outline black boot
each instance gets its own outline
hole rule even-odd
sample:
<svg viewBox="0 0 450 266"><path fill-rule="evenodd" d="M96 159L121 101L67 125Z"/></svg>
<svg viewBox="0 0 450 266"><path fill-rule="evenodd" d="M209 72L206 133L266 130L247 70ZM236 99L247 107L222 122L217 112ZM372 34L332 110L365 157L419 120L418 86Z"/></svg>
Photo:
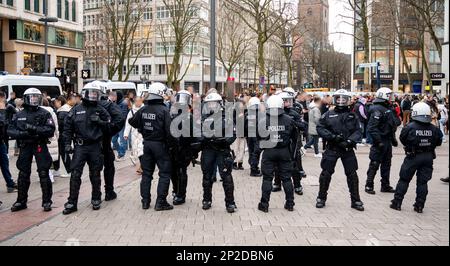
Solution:
<svg viewBox="0 0 450 266"><path fill-rule="evenodd" d="M376 193L373 186L372 187L370 186L366 186L365 188L365 192L371 195L375 195Z"/></svg>
<svg viewBox="0 0 450 266"><path fill-rule="evenodd" d="M303 187L297 187L299 188L295 188L294 191L297 195L301 195L300 196L304 194L303 191Z"/></svg>
<svg viewBox="0 0 450 266"><path fill-rule="evenodd" d="M156 203L155 208L156 211L164 211L173 210L174 207L171 205L166 201L160 201Z"/></svg>
<svg viewBox="0 0 450 266"><path fill-rule="evenodd" d="M287 211L292 212L294 211L294 207L295 203L291 202L286 202L284 206L284 207Z"/></svg>
<svg viewBox="0 0 450 266"><path fill-rule="evenodd" d="M354 201L356 202L352 202L351 207L351 208L355 209L359 211L364 211L364 207L362 202L360 201Z"/></svg>
<svg viewBox="0 0 450 266"><path fill-rule="evenodd" d="M67 203L64 205L65 209L63 211L63 215L68 215L72 213L77 212L77 206L75 204Z"/></svg>
<svg viewBox="0 0 450 266"><path fill-rule="evenodd" d="M233 163L233 170L238 170L238 166L237 163Z"/></svg>
<svg viewBox="0 0 450 266"><path fill-rule="evenodd" d="M316 201L316 208L324 208L326 205L326 201L322 199L318 198Z"/></svg>
<svg viewBox="0 0 450 266"><path fill-rule="evenodd" d="M210 201L203 201L202 204L202 209L205 210L209 210L212 206L212 202Z"/></svg>
<svg viewBox="0 0 450 266"><path fill-rule="evenodd" d="M176 206L185 204L186 200L185 197L181 197L175 196L177 197L174 197L173 201L173 205L175 205Z"/></svg>
<svg viewBox="0 0 450 266"><path fill-rule="evenodd" d="M150 206L151 200L141 200L142 205L142 209L147 210L151 207Z"/></svg>
<svg viewBox="0 0 450 266"><path fill-rule="evenodd" d="M263 202L259 203L258 208L258 210L262 212L267 213L269 212L269 204L265 203L261 203Z"/></svg>
<svg viewBox="0 0 450 266"><path fill-rule="evenodd" d="M262 175L260 170L258 169L251 169L250 176L253 177L261 177Z"/></svg>
<svg viewBox="0 0 450 266"><path fill-rule="evenodd" d="M384 193L395 193L395 189L393 187L389 186L385 186L381 188L381 192Z"/></svg>
<svg viewBox="0 0 450 266"><path fill-rule="evenodd" d="M414 203L414 211L420 214L424 213L423 212L424 207L416 203L415 205Z"/></svg>
<svg viewBox="0 0 450 266"><path fill-rule="evenodd" d="M238 163L238 169L236 170L244 170L243 165L243 163Z"/></svg>
<svg viewBox="0 0 450 266"><path fill-rule="evenodd" d="M391 203L390 208L398 211L401 211L401 205L403 205L399 202L395 200L391 201Z"/></svg>
<svg viewBox="0 0 450 266"><path fill-rule="evenodd" d="M16 202L16 204L15 202L11 208L11 212L16 212L27 209L27 204L25 203Z"/></svg>
<svg viewBox="0 0 450 266"><path fill-rule="evenodd" d="M114 191L110 191L105 193L106 194L105 197L105 201L111 201L117 199L117 195Z"/></svg>
<svg viewBox="0 0 450 266"><path fill-rule="evenodd" d="M99 210L100 210L102 201L100 200L93 200L91 201L92 207L92 209L96 211Z"/></svg>
<svg viewBox="0 0 450 266"><path fill-rule="evenodd" d="M445 178L441 178L440 180L445 183L449 183L449 177Z"/></svg>
<svg viewBox="0 0 450 266"><path fill-rule="evenodd" d="M96 211L99 210L100 210L102 201L100 200L93 200L91 201L92 207L92 209Z"/></svg>
<svg viewBox="0 0 450 266"><path fill-rule="evenodd" d="M236 211L237 207L235 204L227 204L226 207L226 211L229 213L234 213Z"/></svg>
<svg viewBox="0 0 450 266"><path fill-rule="evenodd" d="M50 202L46 203L45 203L42 205L44 212L50 212L52 209L52 203Z"/></svg>

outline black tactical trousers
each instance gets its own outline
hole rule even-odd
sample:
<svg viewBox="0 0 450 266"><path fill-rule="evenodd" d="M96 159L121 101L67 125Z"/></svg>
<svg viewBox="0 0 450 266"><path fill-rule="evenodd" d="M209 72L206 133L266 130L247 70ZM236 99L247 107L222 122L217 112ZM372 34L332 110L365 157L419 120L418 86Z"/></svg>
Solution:
<svg viewBox="0 0 450 266"><path fill-rule="evenodd" d="M111 147L111 139L113 139L109 136L104 136L102 142L103 143L102 148L102 152L104 159L104 175L105 191L106 193L115 191L114 190L115 167L114 163L115 159L115 155L113 150Z"/></svg>
<svg viewBox="0 0 450 266"><path fill-rule="evenodd" d="M292 161L291 174L293 185L295 189L300 188L302 187L301 182L302 177L306 174L303 170L302 162L301 158L299 158L295 160L297 161ZM279 172L277 167L275 167L275 174L274 185L277 186L281 187L281 180Z"/></svg>
<svg viewBox="0 0 450 266"><path fill-rule="evenodd" d="M182 198L186 198L186 193L188 181L187 168L189 166L191 158L182 152L179 154L172 154L171 158L172 160L172 168L171 177L173 188L173 192L177 197ZM173 153L178 153L177 151Z"/></svg>
<svg viewBox="0 0 450 266"><path fill-rule="evenodd" d="M84 167L87 162L89 169L89 176L92 188L92 193L91 200L101 200L101 173L103 166L102 143L96 143L92 144L75 145L74 152L71 163L70 195L67 202L76 206L78 202L79 191L82 181L81 179L83 172Z"/></svg>
<svg viewBox="0 0 450 266"><path fill-rule="evenodd" d="M157 190L157 203L162 203L167 202L167 198L170 185L171 175L171 162L168 147L166 143L159 141L144 141L144 154L140 157L141 167L143 171L140 187L140 191L142 200L150 202L151 198L150 190L151 188L151 183L153 179L153 175L155 170L155 166L158 166L159 172L159 178Z"/></svg>
<svg viewBox="0 0 450 266"><path fill-rule="evenodd" d="M49 170L51 166L52 162L52 158L49 152L46 144L41 145L35 144L24 144L20 147L20 151L16 166L19 170L18 181L18 195L17 202L24 204L27 203L28 197L28 191L31 183L30 179L31 171L32 160L34 155L36 162L37 166L37 170L40 182L42 193L42 205L46 203L52 203L52 184L49 175Z"/></svg>
<svg viewBox="0 0 450 266"><path fill-rule="evenodd" d="M286 196L285 198L287 203L292 204L294 203L294 192L293 185L291 180L292 170L292 163L289 150L288 148L282 148L280 149L270 149L264 150L262 157L262 166L261 168L263 176L262 190L262 194L261 203L268 204L270 200L270 196L273 188L272 183L274 178L274 174L276 171L282 182L284 190Z"/></svg>
<svg viewBox="0 0 450 266"><path fill-rule="evenodd" d="M253 137L248 137L250 138L247 138L247 142L249 157L249 166L250 164L252 170L257 170L259 169L259 165L261 152L258 139Z"/></svg>
<svg viewBox="0 0 450 266"><path fill-rule="evenodd" d="M71 169L71 158L69 153L68 155L65 151L65 146L64 142L62 138L59 138L58 143L58 148L60 156L60 157L67 172L68 173L70 173Z"/></svg>
<svg viewBox="0 0 450 266"><path fill-rule="evenodd" d="M406 157L402 165L400 172L400 178L398 183L396 189L394 200L400 204L401 204L408 189L410 183L415 174L417 174L416 202L416 206L424 208L425 204L428 193L428 182L431 180L433 172L433 166L434 154L430 152L421 153L414 156L410 156Z"/></svg>
<svg viewBox="0 0 450 266"><path fill-rule="evenodd" d="M392 146L391 141L391 139L383 140L384 147L380 148L373 146L371 148L369 157L371 161L368 169L367 176L366 187L374 188L374 180L377 173L378 169L380 169L382 187L385 188L390 186L390 175L392 156Z"/></svg>
<svg viewBox="0 0 450 266"><path fill-rule="evenodd" d="M225 202L227 206L235 204L234 197L234 184L232 174L233 158L231 154L231 150L225 150L221 151L210 148L205 148L202 152L201 162L201 166L203 174L203 188L204 192L203 197L203 201L208 202L212 202L212 191L215 168L216 165L223 182L223 187L225 194Z"/></svg>
<svg viewBox="0 0 450 266"><path fill-rule="evenodd" d="M350 194L351 200L353 202L360 201L359 188L359 180L357 175L358 165L357 159L353 150L349 151L337 151L328 149L324 152L321 164L322 171L319 180L320 185L318 198L325 201L327 200L328 191L330 184L332 175L334 174L336 165L338 160L341 159L344 169Z"/></svg>

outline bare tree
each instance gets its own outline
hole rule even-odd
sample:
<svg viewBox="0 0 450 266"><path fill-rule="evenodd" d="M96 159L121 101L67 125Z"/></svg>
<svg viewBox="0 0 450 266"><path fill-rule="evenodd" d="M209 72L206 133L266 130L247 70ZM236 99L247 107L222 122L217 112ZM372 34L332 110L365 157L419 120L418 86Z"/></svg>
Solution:
<svg viewBox="0 0 450 266"><path fill-rule="evenodd" d="M231 74L236 67L241 63L253 40L249 34L249 31L244 28L238 14L229 9L229 8L225 2L220 12L220 17L218 23L217 36L218 34L217 45L217 58L223 66L227 74L227 78L231 77Z"/></svg>
<svg viewBox="0 0 450 266"><path fill-rule="evenodd" d="M164 50L165 60L167 71L167 85L177 90L180 88L180 83L186 75L190 67L183 68L183 64L184 56L187 55L188 59L187 66L191 65L195 44L199 35L203 22L200 16L200 11L201 9L200 2L192 0L163 0L164 7L169 13L168 23L166 21L167 18L160 18L161 20L158 25L159 32ZM167 29L165 25L169 25Z"/></svg>
<svg viewBox="0 0 450 266"><path fill-rule="evenodd" d="M404 0L407 4L414 8L418 18L420 18L420 21L423 23L426 30L429 34L438 52L441 59L442 59L442 45L438 37L435 26L439 24L443 20L444 0L419 0L421 1L413 0Z"/></svg>
<svg viewBox="0 0 450 266"><path fill-rule="evenodd" d="M225 0L230 3L235 13L239 14L241 19L257 37L257 48L258 54L257 58L259 74L261 76L266 76L265 49L265 45L278 30L281 26L280 20L283 19L283 15L290 4L284 1L270 0Z"/></svg>
<svg viewBox="0 0 450 266"><path fill-rule="evenodd" d="M130 0L124 0L120 1L104 1L102 13L102 33L107 56L108 79L112 79L117 74L119 82L128 80L131 71L135 66L137 60L142 53L149 40L151 33L151 26L147 25L147 30L142 30L142 22L144 14L147 10L149 2Z"/></svg>
<svg viewBox="0 0 450 266"><path fill-rule="evenodd" d="M287 66L287 73L288 87L293 87L293 70L292 59L294 50L297 50L301 45L301 40L304 36L308 29L301 27L302 19L298 17L297 10L291 5L286 7L286 11L284 13L282 17L279 21L280 26L278 30L274 35L277 38L274 38L277 44L282 50L283 56L286 62Z"/></svg>

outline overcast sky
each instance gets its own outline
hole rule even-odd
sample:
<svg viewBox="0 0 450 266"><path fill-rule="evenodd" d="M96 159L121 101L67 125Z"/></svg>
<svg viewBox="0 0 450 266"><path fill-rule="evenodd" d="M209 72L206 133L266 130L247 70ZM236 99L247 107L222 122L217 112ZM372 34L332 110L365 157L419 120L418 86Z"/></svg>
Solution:
<svg viewBox="0 0 450 266"><path fill-rule="evenodd" d="M352 48L352 38L350 35L342 34L332 34L334 33L341 32L352 33L352 26L344 22L342 17L339 16L343 14L352 16L350 11L350 15L346 7L345 0L329 0L330 18L330 24L329 28L330 36L330 40L334 45L336 50L344 53L351 54L353 49Z"/></svg>

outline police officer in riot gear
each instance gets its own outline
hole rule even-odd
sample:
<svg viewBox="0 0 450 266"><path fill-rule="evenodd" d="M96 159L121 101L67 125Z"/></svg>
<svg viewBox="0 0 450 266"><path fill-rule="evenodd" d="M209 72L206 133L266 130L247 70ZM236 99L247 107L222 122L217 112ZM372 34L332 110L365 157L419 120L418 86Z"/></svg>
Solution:
<svg viewBox="0 0 450 266"><path fill-rule="evenodd" d="M302 117L294 110L293 105L294 99L294 95L289 89L286 91L284 91L279 94L284 102L284 108L285 114L289 116L293 120L295 128L295 133L291 141L290 149L293 164L292 171L292 178L294 186L294 192L298 195L303 195L303 188L301 184L301 179L306 176L302 166L301 149L302 145L300 139L301 139L300 132L307 130L307 125L304 121ZM278 174L276 172L274 185L273 192L281 191L281 180Z"/></svg>
<svg viewBox="0 0 450 266"><path fill-rule="evenodd" d="M107 130L104 130L104 134L102 140L102 152L104 159L104 172L103 170L104 177L105 197L105 201L111 201L116 199L117 195L114 189L115 166L114 163L115 159L115 155L113 150L111 146L112 137L120 132L125 125L125 121L126 117L124 117L120 108L117 104L109 100L107 96L102 92L100 100L100 105L105 108L111 117L111 120L109 124ZM85 86L85 90L91 86L95 86L95 83L90 83Z"/></svg>
<svg viewBox="0 0 450 266"><path fill-rule="evenodd" d="M357 175L358 165L354 150L357 144L362 138L362 133L360 123L356 115L350 109L351 95L345 90L341 89L336 92L333 97L335 109L329 111L322 116L317 127L318 134L328 143L322 159L321 164L322 171L319 178L320 187L316 207L321 208L325 207L327 198L328 191L332 176L335 171L335 167L338 159L341 159L347 178L347 182L349 189L351 200L351 207L359 211L364 211L363 203L361 201L359 191L359 180Z"/></svg>
<svg viewBox="0 0 450 266"><path fill-rule="evenodd" d="M89 176L92 187L92 191L91 202L93 210L99 210L102 202L101 197L101 172L103 167L102 142L104 135L109 129L111 118L107 110L99 104L101 93L100 88L94 86L84 89L81 94L82 98L82 103L72 108L65 120L63 135L65 146L65 151L69 154L73 152L73 157L71 163L70 194L64 210L62 214L67 215L77 211L78 197L81 184L81 179L84 167L87 162L89 169ZM74 149L72 149L72 140L74 145Z"/></svg>
<svg viewBox="0 0 450 266"><path fill-rule="evenodd" d="M24 109L16 114L7 130L8 136L17 140L20 148L19 156L16 165L19 171L18 180L18 195L16 203L13 204L11 211L16 212L27 208L28 192L30 185L31 168L33 155L36 161L38 174L42 192L42 206L45 212L52 211L52 184L48 173L52 163L52 158L48 150L47 145L49 140L54 134L56 127L51 115L48 111L40 107L43 98L41 92L35 88L29 88L24 93Z"/></svg>
<svg viewBox="0 0 450 266"><path fill-rule="evenodd" d="M191 162L196 159L201 148L201 144L194 135L194 121L192 111L193 98L191 93L186 90L180 90L175 96L175 103L171 106L172 127L171 129L172 135L175 139L176 145L173 145L173 149L170 150L170 155L172 163L172 171L171 175L174 194L173 205L183 205L186 201L186 192L188 180L187 168ZM178 134L173 134L174 130ZM200 129L200 125L196 128Z"/></svg>
<svg viewBox="0 0 450 266"><path fill-rule="evenodd" d="M412 122L403 128L400 137L401 143L405 146L406 156L400 171L400 177L395 192L394 198L392 201L391 208L400 211L404 197L408 189L410 183L414 175L417 174L417 180L416 201L414 205L414 210L419 213L423 212L428 192L428 187L427 183L431 180L433 172L433 162L436 157L435 151L436 147L442 145L443 134L438 128L431 124L432 120L430 105L421 102L414 105L412 109Z"/></svg>
<svg viewBox="0 0 450 266"><path fill-rule="evenodd" d="M234 184L232 174L232 169L234 160L232 154L230 146L235 140L234 123L233 119L225 120L225 111L222 105L222 97L216 93L211 93L205 97L202 113L202 149L201 166L203 174L203 210L209 210L212 205L212 188L215 169L216 165L223 182L223 186L225 194L225 202L227 213L234 213L237 208L234 199ZM232 134L227 134L228 129L232 129ZM222 126L219 129L218 125Z"/></svg>
<svg viewBox="0 0 450 266"><path fill-rule="evenodd" d="M169 149L174 143L170 130L171 118L169 109L164 103L164 96L167 90L166 86L161 83L154 83L150 85L148 92L144 96L146 100L145 106L138 111L129 121L130 125L135 128L143 135L144 141L144 153L140 158L141 165L143 172L140 186L140 190L142 201L142 209L150 209L151 197L150 191L156 164L158 166L159 172L159 179L157 191L157 200L155 206L155 211L163 211L172 210L174 207L167 202L167 198L170 185L172 167L169 153Z"/></svg>
<svg viewBox="0 0 450 266"><path fill-rule="evenodd" d="M262 106L259 98L253 96L249 101L247 107L245 111L245 128L246 132L247 142L249 157L249 164L251 168L250 176L255 177L261 177L262 175L259 167L261 150L259 144L257 136L257 130L258 116L261 111Z"/></svg>
<svg viewBox="0 0 450 266"><path fill-rule="evenodd" d="M368 194L375 194L374 185L374 180L379 167L381 174L381 192L388 193L392 193L396 191L390 186L390 174L392 155L392 147L398 147L398 142L395 135L397 128L401 123L390 106L394 96L392 91L387 88L382 88L377 91L375 99L372 106L369 111L369 118L367 130L373 141L369 157L371 161L367 173L367 178L365 190Z"/></svg>
<svg viewBox="0 0 450 266"><path fill-rule="evenodd" d="M275 171L281 179L286 196L286 200L284 208L289 211L294 211L294 188L291 180L293 164L292 161L292 152L289 150L293 140L297 135L295 127L295 123L290 116L286 115L284 111L284 101L280 95L272 95L267 101L267 113L265 119L261 119L260 121L268 132L268 136L264 138L261 135L261 148L263 148L262 163L263 182L262 185L262 196L261 201L258 206L258 210L268 213L270 197L273 188L272 182Z"/></svg>

